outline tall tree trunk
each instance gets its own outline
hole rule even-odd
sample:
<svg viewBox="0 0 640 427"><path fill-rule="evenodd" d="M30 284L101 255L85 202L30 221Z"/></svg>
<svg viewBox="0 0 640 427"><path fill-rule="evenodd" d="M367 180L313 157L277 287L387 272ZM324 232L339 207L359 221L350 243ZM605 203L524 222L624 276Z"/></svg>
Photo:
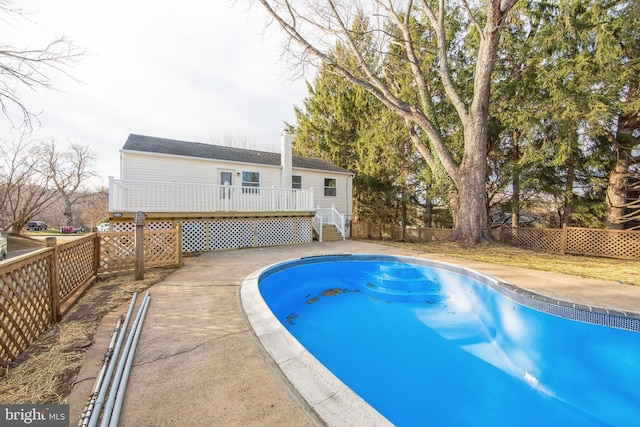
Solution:
<svg viewBox="0 0 640 427"><path fill-rule="evenodd" d="M486 183L487 165L487 126L482 117L477 117L472 122L476 125L465 131L465 142L468 147L474 146L474 150L466 150L460 168L460 175L465 177L457 183L459 198L459 205L455 227L452 237L453 241L460 241L469 244L475 244L493 242L488 223Z"/></svg>
<svg viewBox="0 0 640 427"><path fill-rule="evenodd" d="M575 176L575 167L576 157L574 151L572 150L568 157L566 162L567 174L565 185L564 200L563 204L564 206L563 211L562 222L561 223L567 226L569 226L573 197L573 187Z"/></svg>
<svg viewBox="0 0 640 427"><path fill-rule="evenodd" d="M407 204L405 200L405 190L403 189L402 188L401 193L402 195L400 208L401 220L401 225L403 229L407 226Z"/></svg>
<svg viewBox="0 0 640 427"><path fill-rule="evenodd" d="M66 194L62 196L65 206L65 208L63 214L64 215L66 219L66 224L64 225L71 226L72 226L74 218L73 217L73 209L72 211L73 204L70 198L69 198Z"/></svg>
<svg viewBox="0 0 640 427"><path fill-rule="evenodd" d="M612 229L623 229L627 202L627 178L630 168L633 163L633 148L636 142L633 133L640 120L636 115L627 115L618 117L618 125L613 147L608 186L606 197L606 215L605 220L608 227Z"/></svg>
<svg viewBox="0 0 640 427"><path fill-rule="evenodd" d="M427 199L426 203L424 208L425 208L423 216L423 225L430 228L432 227L433 211L433 205L430 199Z"/></svg>
<svg viewBox="0 0 640 427"><path fill-rule="evenodd" d="M565 182L564 193L564 208L562 211L562 224L569 226L569 222L571 221L571 209L573 202L573 182L575 181L576 167L576 155L573 142L578 142L578 132L576 128L572 137L571 152L570 152L566 162L567 174L567 178Z"/></svg>
<svg viewBox="0 0 640 427"><path fill-rule="evenodd" d="M518 227L520 216L520 171L518 167L514 165L512 172L512 214L511 223L512 227ZM511 161L515 163L519 160L519 137L520 133L517 129L512 132L513 138L513 143L511 151Z"/></svg>

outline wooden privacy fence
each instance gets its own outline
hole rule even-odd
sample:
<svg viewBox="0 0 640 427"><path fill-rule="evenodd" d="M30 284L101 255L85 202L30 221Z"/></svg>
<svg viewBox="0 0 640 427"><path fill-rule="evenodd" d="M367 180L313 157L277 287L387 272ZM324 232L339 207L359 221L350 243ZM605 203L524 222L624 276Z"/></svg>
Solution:
<svg viewBox="0 0 640 427"><path fill-rule="evenodd" d="M565 227L561 229L539 228L515 228L507 226L502 226L492 230L494 238L511 245L544 251L559 254L587 255L623 259L640 260L640 231L624 230L611 230L570 227ZM449 239L453 230L447 229L420 227L409 227L405 228L365 222L351 222L351 238L393 240L397 241L420 242L445 241Z"/></svg>
<svg viewBox="0 0 640 427"><path fill-rule="evenodd" d="M640 260L640 231L595 229L572 227L566 227L559 229L517 228L501 226L498 238L502 241L511 245L531 248L558 254L571 254L597 256L623 259Z"/></svg>
<svg viewBox="0 0 640 427"><path fill-rule="evenodd" d="M86 288L92 284L100 273L133 270L135 245L133 232L118 233L94 233L57 246L54 240L47 242L47 247L0 263L0 367L5 368L14 360L46 330L58 321L82 295ZM179 230L144 231L145 266L166 266L177 265L181 262Z"/></svg>
<svg viewBox="0 0 640 427"><path fill-rule="evenodd" d="M449 239L453 230L451 229L420 227L408 227L404 228L396 226L366 222L350 222L351 238L388 240L414 242L421 242L444 241Z"/></svg>

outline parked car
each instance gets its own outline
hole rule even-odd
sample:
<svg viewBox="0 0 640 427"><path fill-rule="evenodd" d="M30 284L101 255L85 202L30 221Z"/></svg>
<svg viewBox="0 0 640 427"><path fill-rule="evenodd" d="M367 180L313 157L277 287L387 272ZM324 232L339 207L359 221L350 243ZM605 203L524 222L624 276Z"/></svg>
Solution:
<svg viewBox="0 0 640 427"><path fill-rule="evenodd" d="M45 222L41 221L28 221L26 227L27 231L36 231L47 230L47 225Z"/></svg>
<svg viewBox="0 0 640 427"><path fill-rule="evenodd" d="M6 234L4 230L5 229L0 229L0 260L4 260L6 259L8 242Z"/></svg>
<svg viewBox="0 0 640 427"><path fill-rule="evenodd" d="M109 232L110 230L110 224L107 222L99 224L98 223L97 230L98 228L98 232Z"/></svg>

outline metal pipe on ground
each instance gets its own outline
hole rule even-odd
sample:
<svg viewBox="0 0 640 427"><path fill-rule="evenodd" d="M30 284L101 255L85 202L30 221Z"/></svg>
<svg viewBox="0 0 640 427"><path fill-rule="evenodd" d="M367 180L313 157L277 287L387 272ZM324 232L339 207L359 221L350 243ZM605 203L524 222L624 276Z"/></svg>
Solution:
<svg viewBox="0 0 640 427"><path fill-rule="evenodd" d="M80 427L87 427L100 390L104 381L111 358L112 358L116 341L120 332L120 328L123 322L124 316L120 315L117 322L110 342L105 355L101 370L97 378L92 392L81 416L78 425Z"/></svg>
<svg viewBox="0 0 640 427"><path fill-rule="evenodd" d="M106 376L105 377L106 381L103 381L99 394L92 411L91 416L87 425L89 427L95 427L99 418L102 406L114 371L126 332L135 304L138 293L134 293L122 327L122 331L119 336L113 355L110 361Z"/></svg>
<svg viewBox="0 0 640 427"><path fill-rule="evenodd" d="M139 309L129 334L118 365L109 393L108 399L103 412L100 427L108 427L117 395L117 394L128 355L130 351L135 333L141 318L143 312L144 302L149 298L150 292L147 292L143 301L143 303Z"/></svg>
<svg viewBox="0 0 640 427"><path fill-rule="evenodd" d="M148 294L143 303L141 319L135 334L131 349L127 357L125 368L117 393L115 405L113 409L109 427L117 427L120 415L128 379L135 352L137 348L137 344L144 321L150 300L149 294Z"/></svg>

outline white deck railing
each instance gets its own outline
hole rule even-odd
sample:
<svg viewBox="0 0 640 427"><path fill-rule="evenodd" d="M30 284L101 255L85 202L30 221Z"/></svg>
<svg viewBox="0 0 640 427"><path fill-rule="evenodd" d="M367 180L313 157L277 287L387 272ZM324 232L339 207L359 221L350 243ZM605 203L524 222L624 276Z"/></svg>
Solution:
<svg viewBox="0 0 640 427"><path fill-rule="evenodd" d="M346 237L346 224L345 217L336 210L335 205L330 208L320 208L319 205L316 209L316 213L311 224L318 234L319 241L322 241L322 224L327 224L334 225L338 229L344 241Z"/></svg>
<svg viewBox="0 0 640 427"><path fill-rule="evenodd" d="M110 177L109 182L109 212L116 212L280 212L313 211L313 189L286 189L270 187L251 187L186 183L176 182L160 182L117 180Z"/></svg>

